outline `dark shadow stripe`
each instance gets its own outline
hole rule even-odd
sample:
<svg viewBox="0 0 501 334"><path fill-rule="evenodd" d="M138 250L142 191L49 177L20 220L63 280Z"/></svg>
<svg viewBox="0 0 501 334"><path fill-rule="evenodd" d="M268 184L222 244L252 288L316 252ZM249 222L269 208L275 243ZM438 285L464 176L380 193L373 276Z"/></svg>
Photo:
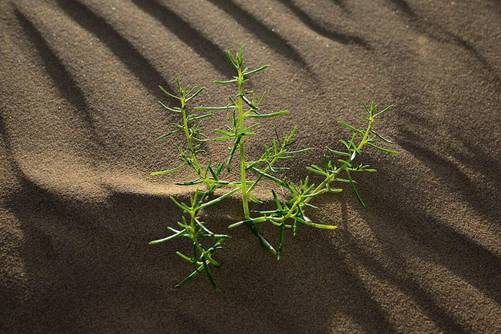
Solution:
<svg viewBox="0 0 501 334"><path fill-rule="evenodd" d="M416 282L412 276L401 270L392 270L382 265L378 261L363 250L358 246L356 240L349 231L341 230L337 233L342 233L343 239L348 243L347 247L349 252L357 260L375 276L387 281L403 292L421 307L427 316L438 326L445 332L456 333L468 333L468 331L464 328L450 315L440 305L436 303L433 296Z"/></svg>
<svg viewBox="0 0 501 334"><path fill-rule="evenodd" d="M497 303L501 303L501 292L498 288L497 279L501 265L501 258L494 252L487 248L480 242L457 230L452 226L429 213L422 206L413 204L413 197L409 198L408 188L396 185L395 176L387 170L380 170L378 180L380 184L394 185L390 193L378 194L376 190L369 188L365 195L366 202L371 204L371 208L380 214L380 221L398 222L388 227L392 230L381 236L380 227L371 227L383 244L388 243L392 235L402 234L406 235L433 255L432 261L446 268L476 288ZM402 144L403 149L408 149L408 145ZM437 165L427 166L433 170ZM461 223L468 224L468 220ZM419 161L426 163L418 157ZM442 185L444 180L440 180Z"/></svg>
<svg viewBox="0 0 501 334"><path fill-rule="evenodd" d="M171 87L165 84L165 80L162 75L152 65L127 39L122 36L109 24L104 19L97 15L84 5L74 0L56 0L62 10L83 28L95 36L108 47L111 52L124 63L131 72L140 80L144 87L148 89L150 93L159 98L163 97L158 88L159 84L165 85L172 91Z"/></svg>
<svg viewBox="0 0 501 334"><path fill-rule="evenodd" d="M234 18L235 22L242 26L249 32L257 37L257 39L264 43L278 54L295 62L305 67L307 66L305 61L299 53L284 39L281 36L270 29L250 13L242 8L231 0L207 0Z"/></svg>
<svg viewBox="0 0 501 334"><path fill-rule="evenodd" d="M422 18L417 14L405 0L387 0L392 6L404 14L414 31L427 36L437 42L453 44L463 49L479 62L486 71L488 76L490 76L495 80L495 84L501 89L501 77L498 72L498 71L471 43L456 35L450 32L438 25L428 20L424 22Z"/></svg>
<svg viewBox="0 0 501 334"><path fill-rule="evenodd" d="M350 12L346 5L346 1L344 0L331 0L334 4L343 10L343 12L348 13Z"/></svg>
<svg viewBox="0 0 501 334"><path fill-rule="evenodd" d="M482 184L478 184L470 179L470 177L460 170L457 165L445 157L432 151L428 148L414 143L424 141L420 137L415 135L410 132L401 130L401 133L407 137L405 140L399 140L398 143L402 148L406 150L430 169L434 175L442 181L446 185L445 188L454 193L459 193L464 200L481 216L488 218L492 222L501 221L501 211L497 208L499 203L495 193L490 193Z"/></svg>
<svg viewBox="0 0 501 334"><path fill-rule="evenodd" d="M21 27L24 31L25 35L38 52L40 58L54 85L62 96L78 111L77 115L91 131L95 139L99 139L95 126L94 120L89 113L89 108L84 94L62 61L49 46L39 30L35 26L21 11L15 8L15 14Z"/></svg>
<svg viewBox="0 0 501 334"><path fill-rule="evenodd" d="M223 50L206 37L199 31L194 28L177 14L156 0L131 0L135 4L145 12L156 19L185 43L200 56L208 61L220 73L227 77L232 77L234 72L230 65L226 62Z"/></svg>
<svg viewBox="0 0 501 334"><path fill-rule="evenodd" d="M349 44L360 46L366 49L372 49L368 42L361 37L330 30L319 24L313 19L305 12L299 7L289 0L277 0L293 12L294 15L309 28L319 34L327 38L342 44L351 45Z"/></svg>
<svg viewBox="0 0 501 334"><path fill-rule="evenodd" d="M394 7L409 17L416 17L415 13L405 0L387 0L390 2L394 5Z"/></svg>

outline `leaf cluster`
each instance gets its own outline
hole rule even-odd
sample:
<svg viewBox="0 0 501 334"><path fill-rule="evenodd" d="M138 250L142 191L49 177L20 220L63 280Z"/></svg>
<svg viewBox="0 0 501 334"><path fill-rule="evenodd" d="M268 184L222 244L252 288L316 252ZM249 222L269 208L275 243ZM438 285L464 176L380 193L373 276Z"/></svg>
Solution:
<svg viewBox="0 0 501 334"><path fill-rule="evenodd" d="M179 121L172 130L159 138L163 139L176 135L183 135L185 146L179 149L179 166L151 173L152 176L169 174L184 168L191 169L194 179L178 182L182 186L196 186L187 203L171 198L173 202L182 212L176 228L169 227L170 235L149 244L159 244L178 238L188 238L193 248L191 256L177 251L178 256L192 266L192 271L176 286L182 286L204 272L215 289L219 290L213 275L213 268L221 267L215 254L230 237L227 233L214 233L202 219L205 209L221 202L230 196L239 196L242 206L242 219L229 225L230 230L245 225L264 248L278 259L282 258L286 234L290 233L295 236L300 226L321 229L334 230L336 226L315 222L307 216L308 211L317 207L310 202L326 193L338 193L343 191L342 184L348 184L361 206L366 207L353 176L359 173L375 173L375 169L360 161L363 154L369 148L388 154L398 153L384 145L391 142L375 130L375 121L391 108L378 109L375 103L364 105L366 126L360 128L345 122L340 122L341 126L349 130L351 134L348 138L340 140L341 149L326 148L329 157L325 163L306 166L307 170L317 176L320 181L315 183L307 176L296 184L283 176L288 167L283 164L309 149L294 149L297 129L293 128L281 138L277 136L256 160L250 160L246 152L246 146L266 119L288 115L288 110L267 112L263 106L264 95L258 96L255 92L246 88L246 84L254 75L266 71L268 64L251 69L246 67L242 48L234 53L227 51L225 55L227 61L234 68L235 74L231 79L214 81L220 85L232 85L236 89L224 106L192 106L192 101L204 91L203 87L185 87L176 80L176 93L160 88L166 97L177 102L177 106L172 107L160 101L164 109L178 116ZM210 160L201 164L200 155L206 155L204 144L210 141L229 143L227 155L217 162ZM203 134L200 128L201 121L211 116L215 111L228 114L229 123L208 135ZM271 190L273 199L270 209L254 194L258 185L265 180L275 185ZM267 239L260 230L261 224L270 224L278 229L278 239L275 243ZM232 179L231 169L236 163L238 159L239 179Z"/></svg>

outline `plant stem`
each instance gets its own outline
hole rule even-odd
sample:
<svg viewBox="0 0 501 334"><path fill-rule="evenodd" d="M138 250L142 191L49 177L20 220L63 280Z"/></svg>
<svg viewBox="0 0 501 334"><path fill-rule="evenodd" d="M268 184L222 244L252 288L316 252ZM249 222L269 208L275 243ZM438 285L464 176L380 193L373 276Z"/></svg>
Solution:
<svg viewBox="0 0 501 334"><path fill-rule="evenodd" d="M280 152L276 155L274 157L267 165L264 169L263 171L266 172L268 172L271 168L279 159L280 155L284 150L283 147ZM259 174L255 180L254 180L250 186L247 191L247 192L249 195L263 177L262 174Z"/></svg>
<svg viewBox="0 0 501 334"><path fill-rule="evenodd" d="M194 258L197 259L198 257L197 253L198 254L200 250L200 245L198 239L198 235L196 229L196 225L195 218L193 213L190 213L190 227L193 239L193 246Z"/></svg>
<svg viewBox="0 0 501 334"><path fill-rule="evenodd" d="M356 147L355 154L360 151L364 148L368 141L368 137L374 125L374 119L373 115L370 115L368 125L366 130L359 143ZM327 186L335 180L335 175L329 175L317 186L313 192L315 193L322 190L323 188ZM339 172L346 168L346 166L342 166L338 171ZM309 197L305 202L308 203L312 198L313 197ZM355 159L356 155L349 159L352 161Z"/></svg>
<svg viewBox="0 0 501 334"><path fill-rule="evenodd" d="M313 190L313 193L317 193L319 195L327 192L329 186L334 180L337 173L341 172L341 171L346 169L346 165L337 170L339 171L335 174L331 174L326 176L324 180ZM370 115L368 124L367 128L362 137L362 138L356 147L355 153L360 151L364 148L368 141L368 137L374 125L374 119L373 115ZM297 206L301 201L301 197L300 196L293 204L288 211L287 214L280 218L274 221L280 222L285 221L291 217L292 217ZM314 197L309 197L302 202L306 204L310 202ZM356 155L349 159L352 161L355 159Z"/></svg>
<svg viewBox="0 0 501 334"><path fill-rule="evenodd" d="M357 150L355 151L359 151L366 145L368 137L370 133L373 128L374 124L374 119L373 115L370 115L368 125L366 130L364 134L362 139L357 147ZM350 160L354 160L354 157L353 159Z"/></svg>
<svg viewBox="0 0 501 334"><path fill-rule="evenodd" d="M241 191L242 197L242 203L244 215L245 220L250 218L250 213L248 200L247 183L246 171L245 150L245 141L244 136L242 136L239 143L239 150L240 172ZM238 77L237 81L238 93L237 99L238 123L238 132L241 133L245 128L245 117L243 109L243 100L242 96L244 92L244 76L242 70L238 68Z"/></svg>
<svg viewBox="0 0 501 334"><path fill-rule="evenodd" d="M192 139L189 130L187 114L185 97L182 95L180 98L181 105L180 109L181 109L183 124L183 129L187 142L188 149L189 149L191 153L193 150Z"/></svg>
<svg viewBox="0 0 501 334"><path fill-rule="evenodd" d="M181 94L180 100L181 104L181 110L183 125L183 129L187 142L187 147L191 154L191 158L195 171L198 175L202 177L201 168L200 164L198 160L194 151L192 135L190 132L188 121L188 117L186 107L186 100L184 94Z"/></svg>

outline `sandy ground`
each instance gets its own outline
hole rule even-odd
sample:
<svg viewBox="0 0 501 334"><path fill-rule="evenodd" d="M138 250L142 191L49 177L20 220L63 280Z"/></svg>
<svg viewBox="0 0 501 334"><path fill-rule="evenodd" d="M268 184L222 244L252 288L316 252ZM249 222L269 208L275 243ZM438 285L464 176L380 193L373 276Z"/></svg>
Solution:
<svg viewBox="0 0 501 334"><path fill-rule="evenodd" d="M501 2L497 0L442 1L368 0L225 1L103 0L0 1L0 329L1 333L414 333L501 333L501 211L499 186L501 178ZM153 248L146 243L165 234L165 226L175 223L178 212L168 200L168 195L183 196L185 191L174 186L175 177L151 178L147 172L170 166L176 158L178 138L161 143L155 138L168 130L175 120L160 109L158 84L172 85L175 78L182 77L186 83L209 85L210 91L199 102L214 104L225 99L228 90L211 86L211 80L229 77L231 70L222 57L224 49L245 45L249 65L271 64L271 71L253 81L254 88L269 90L269 110L288 107L292 114L276 124L282 130L299 124L301 144L321 149L345 135L335 121L340 118L354 121L360 113L359 103L372 99L396 107L380 125L381 131L395 140L400 156L371 155L370 162L379 167L379 173L360 179L368 209L362 210L348 193L326 201L315 216L321 222L340 225L336 232L302 230L296 240L288 240L284 261L278 262L263 253L246 230L237 233L220 257L225 267L215 274L225 293L218 297L203 278L181 291L172 287L190 269L172 254L179 244ZM303 156L292 166L291 176L304 175L303 165L321 159L319 151ZM223 214L239 205L230 199L212 223L222 231L231 220ZM255 155L274 135L264 130L250 152ZM224 148L211 144L208 151L216 155ZM223 118L215 118L206 124L211 129Z"/></svg>

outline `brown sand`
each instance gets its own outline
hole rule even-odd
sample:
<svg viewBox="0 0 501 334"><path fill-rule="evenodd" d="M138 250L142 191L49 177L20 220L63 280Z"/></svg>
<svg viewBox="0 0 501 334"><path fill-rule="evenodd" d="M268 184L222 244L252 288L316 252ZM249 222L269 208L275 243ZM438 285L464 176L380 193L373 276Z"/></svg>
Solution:
<svg viewBox="0 0 501 334"><path fill-rule="evenodd" d="M444 1L368 0L225 1L103 0L0 1L0 272L0 333L329 333L338 332L501 333L501 213L499 184L501 180L501 1L495 0ZM189 269L172 254L178 243L155 248L146 242L163 235L178 213L167 199L170 194L182 196L186 190L173 187L173 177L149 178L146 172L171 165L176 156L177 139L162 144L156 140L174 121L157 106L157 83L171 83L179 76L189 83L209 84L213 79L226 77L230 71L221 52L246 44L249 64L271 63L271 71L253 83L269 90L269 108L289 107L291 112L282 129L300 124L302 145L315 147L332 146L343 135L335 119L355 120L360 102L372 99L397 107L381 124L381 130L395 139L400 157L373 155L370 161L379 167L379 175L362 178L361 187L369 208L361 210L349 194L327 200L316 219L341 226L334 234L303 229L297 239L288 241L285 260L279 263L264 254L245 229L237 233L222 256L224 268L216 273L225 294L215 295L204 278L180 291L172 287ZM202 102L215 103L229 91L212 87ZM302 165L318 159L318 153L302 157L292 169L295 176L302 174ZM229 221L222 210L213 223L222 232ZM258 137L254 153L273 136L271 132ZM223 148L213 145L209 149L216 154ZM229 200L226 209L238 206Z"/></svg>

